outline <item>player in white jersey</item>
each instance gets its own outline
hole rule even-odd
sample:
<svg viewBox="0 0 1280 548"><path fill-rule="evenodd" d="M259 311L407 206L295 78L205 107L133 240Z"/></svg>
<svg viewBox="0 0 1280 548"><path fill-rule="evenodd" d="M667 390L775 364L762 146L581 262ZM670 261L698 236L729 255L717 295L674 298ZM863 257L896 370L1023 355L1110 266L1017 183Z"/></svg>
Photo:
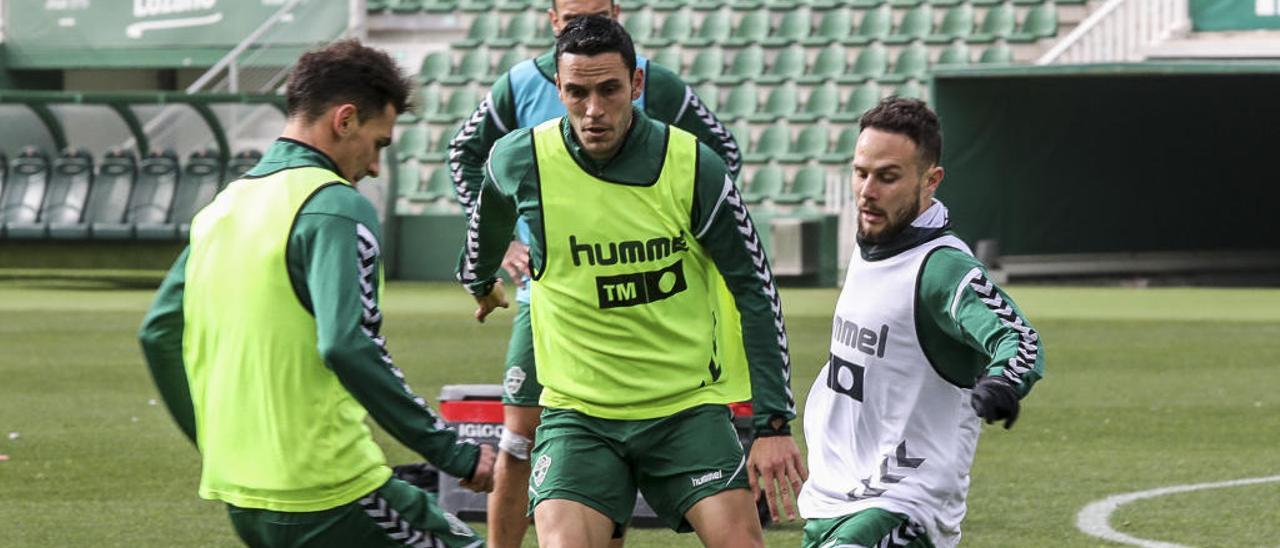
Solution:
<svg viewBox="0 0 1280 548"><path fill-rule="evenodd" d="M950 230L947 210L933 195L942 179L940 126L936 115L920 100L888 98L863 116L854 156L854 190L858 207L857 243L835 311L829 359L809 393L804 418L810 473L799 498L800 511L806 521L804 547L856 546L950 547L959 542L971 467L982 419L1011 427L1019 414L1020 400L1042 375L1044 355L1041 339L1009 297L990 280L983 266Z"/></svg>

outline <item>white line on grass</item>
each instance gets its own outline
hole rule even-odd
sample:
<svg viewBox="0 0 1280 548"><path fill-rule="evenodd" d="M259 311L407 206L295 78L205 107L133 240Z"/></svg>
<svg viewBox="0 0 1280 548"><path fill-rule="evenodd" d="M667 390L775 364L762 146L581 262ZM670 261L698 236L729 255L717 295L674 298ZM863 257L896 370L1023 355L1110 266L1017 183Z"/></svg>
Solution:
<svg viewBox="0 0 1280 548"><path fill-rule="evenodd" d="M1218 482L1172 486L1138 492L1116 495L1088 504L1078 513L1076 523L1077 528L1089 535L1114 542L1147 548L1188 548L1183 545L1141 539L1121 533L1111 528L1109 521L1110 515L1121 506L1138 500L1194 491L1249 485L1271 482L1280 482L1280 475L1274 476L1242 479Z"/></svg>

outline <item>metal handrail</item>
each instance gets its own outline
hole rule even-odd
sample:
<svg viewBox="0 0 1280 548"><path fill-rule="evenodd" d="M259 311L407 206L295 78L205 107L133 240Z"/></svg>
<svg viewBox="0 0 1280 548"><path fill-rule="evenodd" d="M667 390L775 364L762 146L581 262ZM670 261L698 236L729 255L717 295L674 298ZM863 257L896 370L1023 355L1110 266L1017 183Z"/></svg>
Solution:
<svg viewBox="0 0 1280 548"><path fill-rule="evenodd" d="M1141 60L1143 49L1169 37L1171 33L1185 25L1189 17L1187 0L1108 0L1036 61L1036 66L1067 62L1088 63Z"/></svg>

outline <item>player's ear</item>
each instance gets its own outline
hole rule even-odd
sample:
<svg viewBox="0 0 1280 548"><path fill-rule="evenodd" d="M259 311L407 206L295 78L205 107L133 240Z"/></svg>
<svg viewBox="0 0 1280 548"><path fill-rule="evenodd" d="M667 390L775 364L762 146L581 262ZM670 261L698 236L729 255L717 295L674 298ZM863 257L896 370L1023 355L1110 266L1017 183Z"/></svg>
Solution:
<svg viewBox="0 0 1280 548"><path fill-rule="evenodd" d="M927 170L925 182L925 189L928 196L932 196L936 193L937 189L944 177L944 169L940 166L935 165Z"/></svg>
<svg viewBox="0 0 1280 548"><path fill-rule="evenodd" d="M350 136L358 128L357 110L354 104L348 103L344 103L335 107L332 113L331 123L334 134L340 138L344 138Z"/></svg>
<svg viewBox="0 0 1280 548"><path fill-rule="evenodd" d="M632 96L631 98L633 101L639 99L644 90L645 78L645 70L639 66L637 66L633 73L632 86Z"/></svg>

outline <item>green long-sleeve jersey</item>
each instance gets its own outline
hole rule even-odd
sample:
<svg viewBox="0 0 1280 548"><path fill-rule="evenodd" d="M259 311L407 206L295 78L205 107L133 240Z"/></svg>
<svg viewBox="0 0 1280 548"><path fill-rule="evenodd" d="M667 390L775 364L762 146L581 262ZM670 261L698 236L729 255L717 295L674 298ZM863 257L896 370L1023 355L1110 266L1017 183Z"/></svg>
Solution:
<svg viewBox="0 0 1280 548"><path fill-rule="evenodd" d="M479 455L476 445L459 442L456 432L448 428L423 399L412 391L387 351L385 338L381 335L379 242L361 242L356 227L362 225L379 241L381 229L373 206L349 184L336 184L319 189L302 207L290 232L286 267L297 298L315 315L319 353L343 385L384 430L446 472L465 479L472 474ZM183 433L195 443L196 429L193 405L183 360L184 286L188 250L183 251L162 283L139 332L143 350L157 387ZM290 168L314 166L337 172L334 164L325 154L299 142L281 138L267 152L259 164L245 176L259 176Z"/></svg>
<svg viewBox="0 0 1280 548"><path fill-rule="evenodd" d="M724 278L738 308L750 374L755 425L759 433L786 433L788 423L794 416L794 399L790 389L789 351L780 298L755 227L723 161L705 144L700 143L692 209L688 227ZM530 129L520 129L498 141L486 165L486 174L477 205L471 216L467 240L459 264L458 277L474 295L488 294L518 217L524 219L530 228L531 267L536 272L541 270L545 253L545 237L542 230L539 182ZM654 180L662 168L667 132L665 125L634 109L634 120L616 156L602 163L587 156L572 134L567 118L560 123L562 137L573 158L584 171L599 179L624 184L646 184Z"/></svg>
<svg viewBox="0 0 1280 548"><path fill-rule="evenodd" d="M449 144L449 165L456 196L465 209L470 210L484 180L483 167L492 147L500 138L521 127L531 127L546 120L529 120L522 124L517 115L517 103L520 99L513 88L509 72L497 80L486 97L465 121ZM650 61L645 78L645 94L644 109L646 116L691 132L700 142L707 144L726 164L730 176L736 180L741 168L741 151L732 133L722 124L688 84L667 67ZM555 62L554 51L547 51L533 60L538 71L548 84L539 91L554 94Z"/></svg>

